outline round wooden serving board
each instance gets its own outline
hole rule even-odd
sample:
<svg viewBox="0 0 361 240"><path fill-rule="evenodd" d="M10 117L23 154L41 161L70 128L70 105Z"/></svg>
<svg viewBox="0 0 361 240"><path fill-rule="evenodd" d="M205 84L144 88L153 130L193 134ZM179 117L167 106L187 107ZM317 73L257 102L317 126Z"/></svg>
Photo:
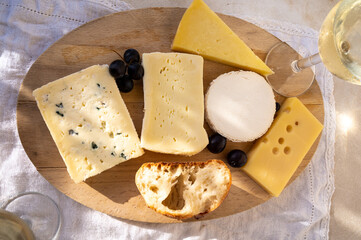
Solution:
<svg viewBox="0 0 361 240"><path fill-rule="evenodd" d="M116 217L138 221L151 222L172 223L181 221L166 217L146 207L145 203L137 189L134 180L136 172L143 162L174 161L204 161L210 159L220 159L226 162L226 155L231 149L238 148L247 151L253 143L236 143L228 142L225 151L219 154L212 154L206 149L200 153L190 157L163 154L147 151L142 157L125 162L82 183L76 184L70 179L63 161L42 118L32 94L33 90L47 83L95 64L108 64L119 57L111 50L113 49L122 54L127 48L136 48L140 53L155 52L171 52L170 47L180 21L185 9L173 8L152 8L121 12L106 16L88 23L69 33L54 44L41 55L32 66L24 80L19 95L17 109L17 120L19 135L26 152L38 171L52 184L63 193L75 200L91 208ZM219 218L244 211L267 201L272 197L239 169L231 168L233 181L230 191L226 199L215 211L205 215L202 220ZM220 16L260 58L264 59L269 49L281 41L264 30L237 18L220 14ZM135 87L130 93L122 94L139 135L141 131L143 115L143 98L142 81L135 81ZM322 96L316 80L309 91L299 98L322 123L324 114ZM204 91L206 91L210 82L221 74L238 69L206 60L204 64ZM318 145L319 139L317 140L290 181L291 182L299 175L309 162ZM276 96L276 100L281 103L285 100L281 96ZM206 130L211 133L207 123L205 123ZM192 218L184 221L196 221Z"/></svg>

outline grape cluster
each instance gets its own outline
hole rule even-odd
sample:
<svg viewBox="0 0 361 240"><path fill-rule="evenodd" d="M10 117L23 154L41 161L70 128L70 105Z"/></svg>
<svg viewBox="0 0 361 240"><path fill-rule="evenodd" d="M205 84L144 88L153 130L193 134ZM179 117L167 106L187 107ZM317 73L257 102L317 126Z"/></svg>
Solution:
<svg viewBox="0 0 361 240"><path fill-rule="evenodd" d="M247 156L245 152L241 150L237 149L234 149L227 154L227 162L228 162L230 166L237 168L242 167L246 164L247 160ZM207 146L208 150L213 153L217 154L222 152L225 148L226 147L227 139L219 134L215 133L209 137L209 143Z"/></svg>
<svg viewBox="0 0 361 240"><path fill-rule="evenodd" d="M141 80L144 75L144 70L140 60L140 56L138 51L134 49L127 49L124 53L122 60L116 60L111 63L109 67L109 73L115 78L117 86L121 92L126 93L130 92L134 88L134 84L133 80Z"/></svg>

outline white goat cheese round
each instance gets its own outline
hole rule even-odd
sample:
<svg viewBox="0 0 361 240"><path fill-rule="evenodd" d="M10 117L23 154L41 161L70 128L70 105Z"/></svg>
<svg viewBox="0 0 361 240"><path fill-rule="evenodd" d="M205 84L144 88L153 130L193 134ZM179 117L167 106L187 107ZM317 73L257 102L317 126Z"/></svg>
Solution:
<svg viewBox="0 0 361 240"><path fill-rule="evenodd" d="M235 142L243 142L252 141L262 136L268 129L273 122L275 111L275 101L273 91L271 87L262 76L254 72L246 71L235 71L223 74L211 82L205 100L206 112L206 118L211 128L228 139Z"/></svg>

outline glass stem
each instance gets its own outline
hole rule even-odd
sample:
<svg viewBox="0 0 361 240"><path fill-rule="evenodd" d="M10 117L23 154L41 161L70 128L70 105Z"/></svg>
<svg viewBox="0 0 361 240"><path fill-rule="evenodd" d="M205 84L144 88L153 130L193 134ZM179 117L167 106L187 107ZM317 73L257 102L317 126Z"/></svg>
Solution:
<svg viewBox="0 0 361 240"><path fill-rule="evenodd" d="M297 73L306 68L308 68L321 62L321 59L319 53L318 53L309 57L298 60L296 60L291 63L291 67L294 72Z"/></svg>

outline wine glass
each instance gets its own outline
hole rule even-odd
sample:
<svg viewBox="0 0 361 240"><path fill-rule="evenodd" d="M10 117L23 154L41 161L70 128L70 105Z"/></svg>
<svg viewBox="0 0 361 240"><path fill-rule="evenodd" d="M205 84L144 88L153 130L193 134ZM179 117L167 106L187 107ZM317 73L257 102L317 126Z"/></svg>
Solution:
<svg viewBox="0 0 361 240"><path fill-rule="evenodd" d="M334 6L325 19L322 25L318 43L319 53L313 55L309 57L301 59L295 51L289 47L287 43L282 42L274 46L268 53L266 57L266 63L275 73L266 77L267 80L277 94L287 97L293 97L301 95L309 89L313 82L314 78L314 73L310 67L319 63L322 61L328 70L338 77L349 82L361 85L361 0L343 0Z"/></svg>
<svg viewBox="0 0 361 240"><path fill-rule="evenodd" d="M37 192L25 192L27 193L22 193L10 199L4 204L0 210L0 239L23 239L27 240L44 239L56 239L61 223L61 217L58 205L49 197Z"/></svg>

